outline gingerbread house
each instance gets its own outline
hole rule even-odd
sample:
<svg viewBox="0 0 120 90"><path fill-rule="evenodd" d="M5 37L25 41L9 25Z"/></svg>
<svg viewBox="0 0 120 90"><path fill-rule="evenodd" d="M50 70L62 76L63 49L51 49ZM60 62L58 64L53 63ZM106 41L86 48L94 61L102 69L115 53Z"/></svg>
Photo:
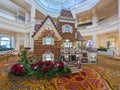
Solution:
<svg viewBox="0 0 120 90"><path fill-rule="evenodd" d="M34 39L34 52L35 56L39 58L39 59L43 61L47 60L51 60L53 61L58 59L67 60L75 60L80 58L81 48L83 39L79 31L78 33L77 30L75 27L76 19L74 19L70 10L62 10L59 17L58 17L56 22L49 16L46 17L41 24L36 24L35 27L35 31L33 35L32 36Z"/></svg>

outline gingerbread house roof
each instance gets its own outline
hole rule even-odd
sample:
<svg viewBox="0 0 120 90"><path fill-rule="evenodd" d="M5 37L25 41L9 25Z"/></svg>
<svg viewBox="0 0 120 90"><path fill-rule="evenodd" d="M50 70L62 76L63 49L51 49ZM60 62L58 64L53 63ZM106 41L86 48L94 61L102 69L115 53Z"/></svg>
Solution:
<svg viewBox="0 0 120 90"><path fill-rule="evenodd" d="M84 41L82 36L80 32L78 31L76 31L76 40L80 41Z"/></svg>
<svg viewBox="0 0 120 90"><path fill-rule="evenodd" d="M49 14L41 23L42 24L36 24L34 28L35 32L33 33L32 38L34 38L34 37L40 29L44 24L48 18L49 18L57 31L60 35L62 37L63 36L61 31L59 29L55 24L52 18L51 16L50 18Z"/></svg>
<svg viewBox="0 0 120 90"><path fill-rule="evenodd" d="M62 9L61 13L60 11L60 16L65 17L73 18L71 11L69 10Z"/></svg>

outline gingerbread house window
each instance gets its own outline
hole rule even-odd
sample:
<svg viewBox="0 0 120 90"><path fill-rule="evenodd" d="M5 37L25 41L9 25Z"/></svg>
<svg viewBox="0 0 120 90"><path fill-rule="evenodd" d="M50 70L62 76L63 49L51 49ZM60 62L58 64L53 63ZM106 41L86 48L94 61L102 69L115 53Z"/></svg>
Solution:
<svg viewBox="0 0 120 90"><path fill-rule="evenodd" d="M54 61L54 54L50 52L46 52L48 53L44 53L43 56L43 61Z"/></svg>
<svg viewBox="0 0 120 90"><path fill-rule="evenodd" d="M72 41L71 43L69 39L66 39L63 44L63 46L68 48L71 47L72 47Z"/></svg>
<svg viewBox="0 0 120 90"><path fill-rule="evenodd" d="M47 36L45 37L44 37L42 41L43 41L43 45L54 45L54 38L50 37L52 36Z"/></svg>
<svg viewBox="0 0 120 90"><path fill-rule="evenodd" d="M65 33L72 33L73 32L72 28L73 27L68 24L66 24L62 26L62 32Z"/></svg>

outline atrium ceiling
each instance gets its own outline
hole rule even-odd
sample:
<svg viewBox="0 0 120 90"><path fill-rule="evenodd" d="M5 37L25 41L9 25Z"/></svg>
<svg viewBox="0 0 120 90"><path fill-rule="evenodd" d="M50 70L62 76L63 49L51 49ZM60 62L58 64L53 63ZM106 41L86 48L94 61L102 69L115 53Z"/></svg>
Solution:
<svg viewBox="0 0 120 90"><path fill-rule="evenodd" d="M92 4L99 2L99 0L35 0L37 4L38 3L41 7L42 5L42 9L43 7L46 11L55 12L59 12L62 10L60 9L65 9L72 10L78 8L82 8L83 5L89 6L91 4L92 7Z"/></svg>
<svg viewBox="0 0 120 90"><path fill-rule="evenodd" d="M57 18L57 13L59 16L59 12L62 10L60 9L68 9L72 11L72 14L75 14L78 21L78 24L87 23L92 21L92 14L93 8L95 8L96 14L98 17L98 21L99 21L103 20L107 18L118 14L118 0L35 0L36 4L35 2L36 8L36 14L35 19L44 19L47 14L44 14L43 11L44 9L46 13L47 12L54 12L54 15L51 15L51 13L49 13L49 15L56 19ZM2 0L0 2L0 7L1 9L5 9L5 11L10 11L8 12L15 13L15 15L18 10L20 14L21 12L23 16L24 15L26 10L27 11L30 12L32 4L33 3L28 3L32 0ZM84 8L87 7L86 11ZM81 10L83 9L83 11L82 11L79 10ZM81 11L79 12L78 12L76 11ZM27 1L28 1L29 2L25 2ZM39 6L40 8L37 7ZM7 1L7 3L5 2ZM74 9L74 13L73 11ZM56 17L54 17L55 15ZM98 3L95 3L96 2ZM6 6L8 7L5 7ZM93 7L90 7L91 6Z"/></svg>

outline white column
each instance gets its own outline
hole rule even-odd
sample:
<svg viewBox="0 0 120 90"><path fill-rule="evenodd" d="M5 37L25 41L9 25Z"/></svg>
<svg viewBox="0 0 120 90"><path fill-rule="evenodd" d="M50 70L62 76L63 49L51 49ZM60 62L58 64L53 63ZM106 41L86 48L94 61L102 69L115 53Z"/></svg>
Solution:
<svg viewBox="0 0 120 90"><path fill-rule="evenodd" d="M98 43L97 40L98 42L97 38L98 38L96 33L94 32L92 36L92 38L94 46L92 47L98 48L98 44L97 46Z"/></svg>
<svg viewBox="0 0 120 90"><path fill-rule="evenodd" d="M30 19L29 13L26 11L25 14L25 25L29 23L28 22Z"/></svg>
<svg viewBox="0 0 120 90"><path fill-rule="evenodd" d="M30 32L29 30L30 37L29 35L30 41L30 46L31 50L29 51L34 51L34 39L32 37L34 31L35 21L35 16L36 12L35 7L35 1L33 0L32 1L31 13L30 11L31 15L31 18L30 16L31 20L31 27L29 28Z"/></svg>
<svg viewBox="0 0 120 90"><path fill-rule="evenodd" d="M29 47L28 42L29 44L29 40L28 33L25 33L24 38L24 47Z"/></svg>
<svg viewBox="0 0 120 90"><path fill-rule="evenodd" d="M92 10L92 23L93 27L97 27L98 18L96 13L96 9L94 7Z"/></svg>
<svg viewBox="0 0 120 90"><path fill-rule="evenodd" d="M32 0L32 4L31 11L31 22L34 22L35 20L35 12L36 14L35 9L35 2L36 1Z"/></svg>
<svg viewBox="0 0 120 90"><path fill-rule="evenodd" d="M96 9L94 7L92 10L92 24L94 28L94 32L93 33L92 38L94 45L95 48L99 47L97 45L97 36L95 32L96 32L97 22L98 22L98 18L96 14Z"/></svg>
<svg viewBox="0 0 120 90"><path fill-rule="evenodd" d="M31 50L29 51L34 51L34 39L32 38L33 32L33 28L30 32L30 46Z"/></svg>
<svg viewBox="0 0 120 90"><path fill-rule="evenodd" d="M118 0L118 11L119 23L119 27L118 40L118 49L120 49L120 0Z"/></svg>
<svg viewBox="0 0 120 90"><path fill-rule="evenodd" d="M17 33L16 38L15 42L16 40L15 45L16 47L15 48L16 50L20 50L20 40L19 33Z"/></svg>

